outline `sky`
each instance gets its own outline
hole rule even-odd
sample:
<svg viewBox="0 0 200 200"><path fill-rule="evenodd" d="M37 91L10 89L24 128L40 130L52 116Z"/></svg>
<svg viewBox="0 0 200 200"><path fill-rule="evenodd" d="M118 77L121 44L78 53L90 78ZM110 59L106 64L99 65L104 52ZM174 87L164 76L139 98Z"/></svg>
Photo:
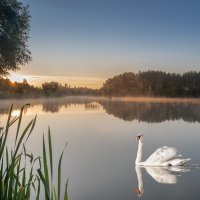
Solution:
<svg viewBox="0 0 200 200"><path fill-rule="evenodd" d="M161 70L169 72L177 72L181 73L191 70L200 70L200 6L200 0L20 0L25 4L30 4L31 24L29 46L32 53L32 62L25 66L19 71L12 75L13 79L19 80L22 76L36 84L45 80L57 80L79 86L100 87L106 79L115 75L125 72L135 72L147 70Z"/></svg>

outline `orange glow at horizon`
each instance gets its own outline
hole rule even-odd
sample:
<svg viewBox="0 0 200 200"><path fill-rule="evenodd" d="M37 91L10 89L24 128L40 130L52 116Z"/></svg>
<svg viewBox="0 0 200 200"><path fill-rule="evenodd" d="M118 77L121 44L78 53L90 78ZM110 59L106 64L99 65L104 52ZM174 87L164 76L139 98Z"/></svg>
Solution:
<svg viewBox="0 0 200 200"><path fill-rule="evenodd" d="M92 77L84 77L66 76L51 76L33 75L27 75L15 74L11 74L9 78L12 82L22 82L25 78L29 84L34 86L41 87L42 83L46 82L50 82L53 81L58 82L63 85L66 84L71 86L72 87L86 87L94 89L96 89L100 88L103 84L105 82L106 78Z"/></svg>

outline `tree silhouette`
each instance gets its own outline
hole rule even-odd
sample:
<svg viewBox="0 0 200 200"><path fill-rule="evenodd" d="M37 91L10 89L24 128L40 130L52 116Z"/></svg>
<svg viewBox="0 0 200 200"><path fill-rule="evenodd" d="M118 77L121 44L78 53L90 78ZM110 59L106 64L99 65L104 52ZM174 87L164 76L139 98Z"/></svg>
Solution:
<svg viewBox="0 0 200 200"><path fill-rule="evenodd" d="M100 89L101 93L109 97L114 96L152 96L175 97L200 97L200 72L195 72L191 71L182 74L168 73L160 71L143 71L145 72L134 73L130 72L121 74L108 79L103 85L104 86Z"/></svg>
<svg viewBox="0 0 200 200"><path fill-rule="evenodd" d="M29 11L28 6L25 6L20 2L16 0L0 0L0 76L4 75L8 75L10 70L14 71L19 69L21 65L28 63L31 59L31 53L28 48L27 42L29 37L30 19Z"/></svg>

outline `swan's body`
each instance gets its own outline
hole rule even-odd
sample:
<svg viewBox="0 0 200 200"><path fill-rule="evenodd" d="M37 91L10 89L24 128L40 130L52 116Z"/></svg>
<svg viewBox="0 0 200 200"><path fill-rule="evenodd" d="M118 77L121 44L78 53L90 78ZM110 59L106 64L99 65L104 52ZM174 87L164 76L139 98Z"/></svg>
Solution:
<svg viewBox="0 0 200 200"><path fill-rule="evenodd" d="M176 148L170 147L165 146L158 149L149 157L146 161L142 162L142 150L143 146L142 135L141 135L137 137L138 143L138 148L135 164L141 166L181 166L191 159L190 158L186 159L182 159L181 156L182 155L177 155L177 151Z"/></svg>

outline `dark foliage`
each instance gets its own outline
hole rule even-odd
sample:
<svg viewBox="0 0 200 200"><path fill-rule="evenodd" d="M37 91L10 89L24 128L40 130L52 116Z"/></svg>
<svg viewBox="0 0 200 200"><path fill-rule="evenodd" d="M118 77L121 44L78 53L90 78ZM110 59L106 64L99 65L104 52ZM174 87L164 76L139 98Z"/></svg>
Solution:
<svg viewBox="0 0 200 200"><path fill-rule="evenodd" d="M122 74L119 75L107 80L100 89L94 89L83 87L72 87L66 84L62 85L59 83L54 81L50 82L46 82L42 84L42 88L35 87L28 84L25 79L22 83L12 82L8 79L0 78L0 98L22 98L29 97L27 98L42 97L42 96L47 97L75 96L79 95L86 96L106 96L110 98L113 96L144 96L167 97L200 97L200 72L189 72L182 74L167 73L158 71L149 71L145 72L140 72L136 74L131 72Z"/></svg>
<svg viewBox="0 0 200 200"><path fill-rule="evenodd" d="M21 64L22 65L23 65L27 63L31 60L31 54L28 48L27 43L29 31L30 23L30 19L28 6L24 6L21 2L19 2L16 0L1 0L0 3L0 76L8 74L10 70L15 71L19 69Z"/></svg>
<svg viewBox="0 0 200 200"><path fill-rule="evenodd" d="M200 97L200 72L193 72L193 71L182 74L168 73L160 71L147 71L145 72L140 72L136 74L131 72L118 75L114 77L107 80L101 89L101 93L107 96L153 96L176 97Z"/></svg>
<svg viewBox="0 0 200 200"><path fill-rule="evenodd" d="M1 99L10 98L15 98L36 97L41 93L39 88L34 87L28 84L26 80L25 79L22 83L14 82L14 83L9 80L10 79L5 79L1 78L0 81L0 97Z"/></svg>
<svg viewBox="0 0 200 200"><path fill-rule="evenodd" d="M0 81L0 99L11 98L27 98L48 97L57 97L69 95L74 95L72 96L81 95L98 95L98 90L91 89L83 87L71 87L66 84L64 86L60 84L57 82L46 82L42 84L42 88L36 87L33 86L28 84L28 82L24 79L25 80L21 83L17 82L12 83L9 79L5 79L1 78Z"/></svg>
<svg viewBox="0 0 200 200"><path fill-rule="evenodd" d="M46 82L42 84L42 88L41 90L42 94L43 94L48 97L71 95L73 96L80 95L96 95L98 94L98 90L96 90L84 87L71 87L70 85L64 84L66 85L61 85L60 83L52 81L53 82Z"/></svg>

